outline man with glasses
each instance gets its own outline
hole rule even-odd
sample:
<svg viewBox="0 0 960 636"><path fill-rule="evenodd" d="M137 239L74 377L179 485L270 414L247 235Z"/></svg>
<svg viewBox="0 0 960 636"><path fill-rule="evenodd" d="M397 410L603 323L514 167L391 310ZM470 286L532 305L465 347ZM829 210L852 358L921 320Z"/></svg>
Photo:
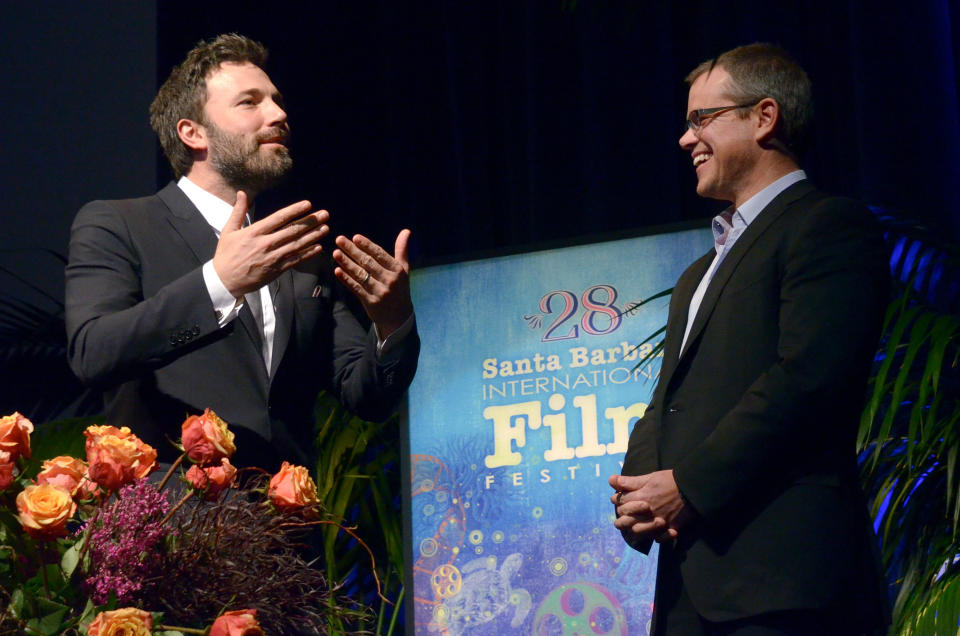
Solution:
<svg viewBox="0 0 960 636"><path fill-rule="evenodd" d="M798 162L812 114L809 78L785 52L769 44L755 44L734 49L696 67L690 74L686 129L678 143L692 157L699 195L732 204L712 221L716 247L688 268L676 284L670 306L661 374L650 406L632 432L621 475L610 477L618 527L630 545L646 553L655 539L660 544L653 628L655 634L834 634L848 636L881 630L886 621L886 594L876 555L876 542L857 479L855 440L863 394L887 297L887 260L881 233L863 204L824 194L809 183Z"/></svg>

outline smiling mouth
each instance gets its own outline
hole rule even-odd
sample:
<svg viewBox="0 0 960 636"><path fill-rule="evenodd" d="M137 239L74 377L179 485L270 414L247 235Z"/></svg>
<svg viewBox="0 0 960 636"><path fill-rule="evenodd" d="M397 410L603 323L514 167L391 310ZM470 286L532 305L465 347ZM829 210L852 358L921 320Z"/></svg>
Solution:
<svg viewBox="0 0 960 636"><path fill-rule="evenodd" d="M693 164L695 168L698 167L713 157L712 153L701 153L693 156Z"/></svg>

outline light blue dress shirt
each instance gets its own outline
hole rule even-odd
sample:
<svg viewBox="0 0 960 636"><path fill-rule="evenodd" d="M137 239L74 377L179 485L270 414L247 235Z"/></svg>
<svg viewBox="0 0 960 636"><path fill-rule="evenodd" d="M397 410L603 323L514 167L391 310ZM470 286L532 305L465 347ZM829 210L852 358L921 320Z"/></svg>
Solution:
<svg viewBox="0 0 960 636"><path fill-rule="evenodd" d="M716 254L710 266L700 282L691 299L684 336L680 350L682 355L693 323L701 304L707 288L720 264L743 232L772 201L789 186L807 178L805 171L797 170L787 174L771 183L736 209L731 206L713 219L711 226L714 236Z"/></svg>

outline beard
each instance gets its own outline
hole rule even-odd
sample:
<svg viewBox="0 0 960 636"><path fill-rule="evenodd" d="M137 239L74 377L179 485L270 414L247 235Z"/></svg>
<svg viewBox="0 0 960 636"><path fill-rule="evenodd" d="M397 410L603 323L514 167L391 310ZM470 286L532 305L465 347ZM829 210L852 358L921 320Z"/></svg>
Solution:
<svg viewBox="0 0 960 636"><path fill-rule="evenodd" d="M262 141L279 137L285 140L289 137L288 133L278 129L266 131L249 138L241 134L231 134L208 122L206 126L209 138L209 151L213 165L228 185L238 190L242 189L251 194L258 193L279 184L292 167L292 159L287 148L282 146L270 152L262 153L260 147Z"/></svg>

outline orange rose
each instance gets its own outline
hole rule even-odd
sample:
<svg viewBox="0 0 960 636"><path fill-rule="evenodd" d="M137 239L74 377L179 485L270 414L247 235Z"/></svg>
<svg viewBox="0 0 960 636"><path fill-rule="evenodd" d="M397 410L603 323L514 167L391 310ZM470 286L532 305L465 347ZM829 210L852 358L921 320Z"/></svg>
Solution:
<svg viewBox="0 0 960 636"><path fill-rule="evenodd" d="M15 463L12 459L11 453L4 451L0 451L0 490L4 490L14 483L14 475Z"/></svg>
<svg viewBox="0 0 960 636"><path fill-rule="evenodd" d="M30 446L30 435L34 429L33 424L26 418L16 411L11 415L0 417L0 450L10 453L12 457L11 461L15 461L18 457L22 456L29 459L31 455Z"/></svg>
<svg viewBox="0 0 960 636"><path fill-rule="evenodd" d="M244 609L226 612L216 619L209 632L209 636L264 636L265 633L256 620L256 609Z"/></svg>
<svg viewBox="0 0 960 636"><path fill-rule="evenodd" d="M70 492L72 496L76 496L84 479L87 469L86 463L79 459L67 456L60 456L44 461L41 469L36 478L37 485L46 483L63 487Z"/></svg>
<svg viewBox="0 0 960 636"><path fill-rule="evenodd" d="M66 524L76 511L76 506L67 490L58 486L47 484L41 485L29 485L17 496L16 501L21 525L28 534L37 539L48 540L63 536L67 533Z"/></svg>
<svg viewBox="0 0 960 636"><path fill-rule="evenodd" d="M148 612L135 608L130 607L111 611L100 612L89 626L88 631L88 636L150 636L153 628L152 617Z"/></svg>
<svg viewBox="0 0 960 636"><path fill-rule="evenodd" d="M306 468L301 466L294 466L284 461L279 472L273 476L269 484L268 495L271 501L278 509L289 512L296 511L319 503L316 485L310 476Z"/></svg>
<svg viewBox="0 0 960 636"><path fill-rule="evenodd" d="M112 426L89 426L84 433L87 438L86 444L87 458L89 464L88 477L107 490L115 491L126 484L146 476L156 468L157 450L143 442L126 427L119 429Z"/></svg>
<svg viewBox="0 0 960 636"><path fill-rule="evenodd" d="M235 453L234 434L228 430L227 423L208 408L202 415L189 417L182 423L182 436L181 440L185 450L191 460L202 465L214 463L225 457L230 457Z"/></svg>
<svg viewBox="0 0 960 636"><path fill-rule="evenodd" d="M82 501L92 500L99 501L104 493L103 491L97 483L89 478L89 472L82 478L77 491L74 495L75 500Z"/></svg>
<svg viewBox="0 0 960 636"><path fill-rule="evenodd" d="M233 485L238 470L230 464L228 458L222 458L220 466L201 467L193 464L186 474L186 478L193 488L203 492L204 497L207 501L216 499L223 490Z"/></svg>

